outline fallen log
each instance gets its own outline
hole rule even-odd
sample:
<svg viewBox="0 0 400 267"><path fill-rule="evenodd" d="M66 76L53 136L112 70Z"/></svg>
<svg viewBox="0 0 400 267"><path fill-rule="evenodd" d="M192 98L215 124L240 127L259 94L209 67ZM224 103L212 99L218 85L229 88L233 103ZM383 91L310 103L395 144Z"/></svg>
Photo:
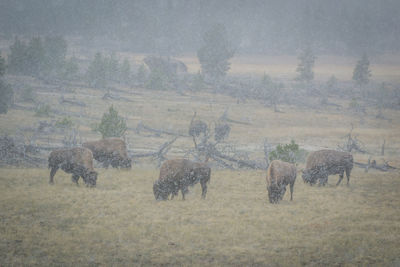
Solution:
<svg viewBox="0 0 400 267"><path fill-rule="evenodd" d="M75 99L68 99L63 97L65 96L61 96L59 99L59 103L62 104L66 103L67 104L83 107L86 107L86 104L85 103Z"/></svg>
<svg viewBox="0 0 400 267"><path fill-rule="evenodd" d="M370 161L369 159L368 163L366 163L354 162L355 165L361 168L364 168L367 173L370 168L372 168L381 171L386 172L390 170L394 170L398 168L395 167L390 165L389 164L388 162L384 160L384 164L378 165L375 160Z"/></svg>
<svg viewBox="0 0 400 267"><path fill-rule="evenodd" d="M139 158L148 157L163 158L166 153L170 150L172 144L176 141L178 137L175 137L175 138L167 142L160 146L158 150L153 152L140 153L136 153L133 151L128 151L130 152L129 154L131 158Z"/></svg>
<svg viewBox="0 0 400 267"><path fill-rule="evenodd" d="M107 93L106 92L102 98L104 100L108 100L108 99L112 100L123 101L129 102L133 102L133 101L127 98L117 95L112 94L108 92Z"/></svg>
<svg viewBox="0 0 400 267"><path fill-rule="evenodd" d="M261 166L255 162L242 160L241 159L237 159L223 154L218 151L215 151L213 156L210 157L217 157L233 162L237 163L239 166L240 167L247 167L253 169L263 169L262 166Z"/></svg>
<svg viewBox="0 0 400 267"><path fill-rule="evenodd" d="M188 137L190 136L186 135L170 131L158 129L152 128L143 124L143 122L139 122L137 128L136 126L136 131L139 135L141 130L144 130L155 133L157 136L161 136L163 134L175 136L180 137Z"/></svg>

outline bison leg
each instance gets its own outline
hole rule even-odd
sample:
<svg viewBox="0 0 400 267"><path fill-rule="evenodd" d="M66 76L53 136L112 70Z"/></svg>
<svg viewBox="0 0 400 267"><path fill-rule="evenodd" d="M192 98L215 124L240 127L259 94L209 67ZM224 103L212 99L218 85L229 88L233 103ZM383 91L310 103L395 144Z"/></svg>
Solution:
<svg viewBox="0 0 400 267"><path fill-rule="evenodd" d="M328 175L324 174L324 176L323 174L321 178L320 176L319 182L319 186L325 186L328 180Z"/></svg>
<svg viewBox="0 0 400 267"><path fill-rule="evenodd" d="M80 177L79 175L73 174L71 179L73 183L74 182L77 186L78 184L79 186L78 181Z"/></svg>
<svg viewBox="0 0 400 267"><path fill-rule="evenodd" d="M294 183L293 181L291 184L290 182L290 195L291 193L290 201L294 200L293 199L293 195Z"/></svg>
<svg viewBox="0 0 400 267"><path fill-rule="evenodd" d="M339 179L336 185L337 186L340 184L343 178L344 174L344 170L340 173L339 178Z"/></svg>
<svg viewBox="0 0 400 267"><path fill-rule="evenodd" d="M202 181L201 180L202 194L202 199L205 199L206 198L207 188L207 183Z"/></svg>
<svg viewBox="0 0 400 267"><path fill-rule="evenodd" d="M185 194L188 193L188 189L189 188L185 187L181 189L182 196L182 200L185 200Z"/></svg>
<svg viewBox="0 0 400 267"><path fill-rule="evenodd" d="M346 173L347 181L347 185L349 185L350 175L351 169L350 168L346 168Z"/></svg>
<svg viewBox="0 0 400 267"><path fill-rule="evenodd" d="M56 167L52 167L51 171L50 172L50 178L49 182L50 184L54 184L54 177L59 167L57 165Z"/></svg>

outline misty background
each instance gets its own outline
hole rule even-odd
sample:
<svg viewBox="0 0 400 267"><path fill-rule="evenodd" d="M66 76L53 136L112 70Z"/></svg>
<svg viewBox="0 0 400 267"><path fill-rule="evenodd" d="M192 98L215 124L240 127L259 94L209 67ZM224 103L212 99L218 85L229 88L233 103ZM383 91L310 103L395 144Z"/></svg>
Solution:
<svg viewBox="0 0 400 267"><path fill-rule="evenodd" d="M217 23L224 24L237 54L296 54L302 47L311 46L316 54L331 54L359 56L364 52L372 55L387 52L398 52L400 48L400 1L394 0L377 1L369 0L346 0L328 1L310 0L288 1L267 1L263 0L245 1L238 0L226 1L144 0L129 1L67 0L42 0L38 1L24 0L3 0L0 4L0 17L1 33L7 38L12 38L12 34L25 35L47 35L80 36L84 38L84 44L91 47L96 46L107 49L143 53L152 53L171 56L195 52L200 46L202 35L211 25Z"/></svg>

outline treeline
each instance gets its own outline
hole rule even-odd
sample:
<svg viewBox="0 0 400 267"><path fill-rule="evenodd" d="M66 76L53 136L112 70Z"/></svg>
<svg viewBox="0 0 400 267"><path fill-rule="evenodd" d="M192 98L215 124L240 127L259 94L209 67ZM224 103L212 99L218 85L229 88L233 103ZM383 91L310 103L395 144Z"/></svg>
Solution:
<svg viewBox="0 0 400 267"><path fill-rule="evenodd" d="M184 52L195 52L201 39L201 34L212 24L218 23L225 24L238 53L267 53L294 54L300 46L310 45L319 53L348 53L359 55L361 51L370 54L386 51L400 51L400 1L394 0L377 1L373 0L305 0L289 1L262 0L248 1L235 0L227 1L145 0L98 1L94 0L60 0L56 1L40 0L35 1L27 0L2 0L0 6L0 17L1 33L10 37L14 34L35 34L46 35L56 33L62 35L79 35L85 37L88 45L98 45L89 41L99 37L121 48L136 52L156 53L163 55L172 55Z"/></svg>
<svg viewBox="0 0 400 267"><path fill-rule="evenodd" d="M48 76L66 79L73 79L77 74L79 69L77 59L73 57L66 59L67 51L67 43L64 38L59 36L51 37L50 36L43 39L40 37L34 37L27 43L15 37L14 43L10 47L10 51L7 61L8 73L12 74L27 75L37 77Z"/></svg>

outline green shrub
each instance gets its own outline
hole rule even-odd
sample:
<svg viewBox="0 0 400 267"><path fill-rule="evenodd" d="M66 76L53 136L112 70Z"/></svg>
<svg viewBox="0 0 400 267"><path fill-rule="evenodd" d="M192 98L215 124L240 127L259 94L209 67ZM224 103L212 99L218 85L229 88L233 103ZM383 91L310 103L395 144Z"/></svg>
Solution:
<svg viewBox="0 0 400 267"><path fill-rule="evenodd" d="M55 126L59 128L72 128L73 124L72 119L68 117L63 117L65 118L56 121Z"/></svg>
<svg viewBox="0 0 400 267"><path fill-rule="evenodd" d="M147 89L158 90L165 90L169 89L169 78L163 71L158 69L155 69L150 72L150 73L147 81L145 85L145 86Z"/></svg>
<svg viewBox="0 0 400 267"><path fill-rule="evenodd" d="M299 149L299 145L294 142L296 141L292 140L291 139L291 143L289 144L282 145L282 144L277 145L275 150L271 152L270 151L269 158L270 161L275 160L281 160L286 162L295 163L297 159L298 159L300 154Z"/></svg>
<svg viewBox="0 0 400 267"><path fill-rule="evenodd" d="M112 105L109 109L108 113L104 113L101 121L100 124L96 125L93 127L96 131L101 133L103 138L110 137L119 137L123 136L123 135L127 129L126 123L124 119L120 116L119 117L118 112Z"/></svg>

